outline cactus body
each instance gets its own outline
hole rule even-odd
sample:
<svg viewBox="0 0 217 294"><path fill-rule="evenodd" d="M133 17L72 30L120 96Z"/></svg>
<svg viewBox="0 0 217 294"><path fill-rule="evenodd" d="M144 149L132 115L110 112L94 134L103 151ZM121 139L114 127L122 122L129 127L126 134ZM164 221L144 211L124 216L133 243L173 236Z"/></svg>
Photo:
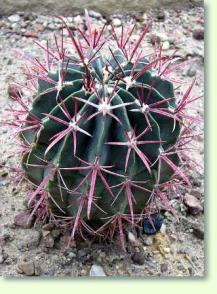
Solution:
<svg viewBox="0 0 217 294"><path fill-rule="evenodd" d="M184 181L189 182L179 167L179 157L176 151L176 146L180 136L182 120L178 114L182 109L177 103L174 93L173 84L167 80L157 66L157 60L151 61L141 55L138 51L147 28L143 33L133 48L129 45L130 33L124 38L123 32L120 43L113 29L113 33L117 48L113 49L109 45L106 54L101 48L106 44L106 40L102 40L102 31L91 31L88 15L87 22L88 32L86 36L79 31L80 38L76 38L69 29L69 36L76 53L72 54L66 51L63 46L55 52L45 49L48 58L52 59L54 63L48 62L47 66L40 64L37 82L37 92L34 96L32 104L20 133L23 140L29 148L24 154L22 164L26 176L36 187L29 200L29 204L33 203L33 214L37 214L37 210L44 203L52 215L61 219L70 219L73 223L72 233L73 237L81 225L87 229L96 230L106 224L117 221L121 230L120 221L127 220L134 224L138 216L142 215L158 191L162 202L164 193L160 191L160 186L169 182L173 174L178 174Z"/></svg>

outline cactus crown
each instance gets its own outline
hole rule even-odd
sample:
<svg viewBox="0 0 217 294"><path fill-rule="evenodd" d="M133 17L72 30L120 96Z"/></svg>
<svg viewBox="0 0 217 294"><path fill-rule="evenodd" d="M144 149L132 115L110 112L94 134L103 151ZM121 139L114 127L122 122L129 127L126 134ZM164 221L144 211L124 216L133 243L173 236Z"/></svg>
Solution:
<svg viewBox="0 0 217 294"><path fill-rule="evenodd" d="M65 42L62 32L60 43L55 36L56 50L40 44L45 52L45 59L41 61L27 57L31 64L28 68L26 87L34 89L33 101L26 102L24 98L18 95L17 100L24 110L19 118L21 125L20 133L25 147L22 164L26 176L36 187L29 199L29 204L32 209L32 215L60 220L70 223L73 237L83 229L91 233L103 233L107 227L112 235L117 227L123 242L123 222L138 225L143 215L152 208L158 199L167 209L171 209L165 193L172 185L173 179L177 176L181 182L191 184L179 166L180 159L179 148L187 129L184 125L183 111L189 101L189 97L193 82L179 102L175 99L173 85L169 80L169 74L178 67L171 64L173 57L161 57L161 51L150 60L145 57L141 48L143 39L150 28L150 24L144 29L136 43L132 45L130 38L133 33L134 27L122 31L119 37L111 23L111 35L104 37L105 26L100 30L92 29L88 15L86 14L87 33L77 30L77 36L70 30L63 18L63 25L68 31L68 38ZM25 114L25 120L20 118Z"/></svg>

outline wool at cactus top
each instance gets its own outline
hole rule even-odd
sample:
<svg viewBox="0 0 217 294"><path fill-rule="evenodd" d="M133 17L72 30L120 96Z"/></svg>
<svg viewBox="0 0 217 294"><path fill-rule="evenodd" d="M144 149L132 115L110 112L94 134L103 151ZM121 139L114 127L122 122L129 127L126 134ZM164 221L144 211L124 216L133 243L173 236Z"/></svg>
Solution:
<svg viewBox="0 0 217 294"><path fill-rule="evenodd" d="M25 86L33 90L33 99L19 95L15 97L22 109L16 116L24 148L22 165L27 179L33 183L35 188L28 200L34 218L45 218L69 223L72 238L84 230L89 234L107 234L107 228L110 233L117 229L123 237L124 224L139 225L144 215L153 211L162 206L173 212L167 197L167 191L174 188L178 181L184 184L190 184L180 165L182 146L186 144L191 129L188 125L184 110L192 100L190 96L194 82L189 86L183 96L178 101L175 97L173 84L170 80L170 75L181 65L172 63L174 57L162 57L161 47L149 59L141 49L141 45L147 32L151 29L151 24L145 28L133 46L130 39L135 26L122 30L120 37L112 25L110 34L104 26L101 30L92 29L89 17L86 13L87 32L78 31L74 34L63 19L63 26L68 29L68 37L65 41L62 33L59 41L55 35L55 49L39 44L45 52L45 59L26 59L31 64L27 68L27 79ZM109 53L105 55L103 50L106 46Z"/></svg>

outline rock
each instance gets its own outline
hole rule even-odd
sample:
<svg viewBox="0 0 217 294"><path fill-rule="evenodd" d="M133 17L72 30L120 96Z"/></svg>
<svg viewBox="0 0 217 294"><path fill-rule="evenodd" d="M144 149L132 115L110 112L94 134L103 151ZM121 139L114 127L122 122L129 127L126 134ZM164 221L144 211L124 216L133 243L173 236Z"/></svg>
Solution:
<svg viewBox="0 0 217 294"><path fill-rule="evenodd" d="M8 175L8 171L3 169L4 170L0 171L0 177L3 178L7 177Z"/></svg>
<svg viewBox="0 0 217 294"><path fill-rule="evenodd" d="M204 240L204 228L203 227L199 225L195 225L193 228L193 234L199 239Z"/></svg>
<svg viewBox="0 0 217 294"><path fill-rule="evenodd" d="M131 257L132 261L136 264L141 265L143 265L145 261L145 257L143 253L139 252L135 252Z"/></svg>
<svg viewBox="0 0 217 294"><path fill-rule="evenodd" d="M102 18L101 12L100 14L99 12L92 10L88 10L88 12L89 16L93 18L98 19Z"/></svg>
<svg viewBox="0 0 217 294"><path fill-rule="evenodd" d="M48 235L52 233L50 232L52 231L42 230L42 237L44 238Z"/></svg>
<svg viewBox="0 0 217 294"><path fill-rule="evenodd" d="M188 270L190 275L193 276L194 274L195 273L193 268L191 267L189 267Z"/></svg>
<svg viewBox="0 0 217 294"><path fill-rule="evenodd" d="M160 41L160 37L157 37L159 36L152 34L154 35L151 35L150 39L150 43L154 46L156 44L160 44L161 40Z"/></svg>
<svg viewBox="0 0 217 294"><path fill-rule="evenodd" d="M41 237L41 233L38 231L32 231L29 235L29 237L27 239L28 245L30 248L37 247L39 245Z"/></svg>
<svg viewBox="0 0 217 294"><path fill-rule="evenodd" d="M114 26L114 27L118 27L122 25L122 23L120 19L118 18L114 18L112 21L112 22Z"/></svg>
<svg viewBox="0 0 217 294"><path fill-rule="evenodd" d="M160 231L162 234L166 234L166 225L163 223L160 229Z"/></svg>
<svg viewBox="0 0 217 294"><path fill-rule="evenodd" d="M170 49L170 43L168 41L164 41L162 44L162 50L164 50L165 51Z"/></svg>
<svg viewBox="0 0 217 294"><path fill-rule="evenodd" d="M89 275L92 277L97 277L101 276L102 277L106 276L106 275L102 267L98 265L95 265L95 264L91 266L90 273Z"/></svg>
<svg viewBox="0 0 217 294"><path fill-rule="evenodd" d="M200 190L198 189L199 190L195 189L193 189L190 191L191 195L192 195L199 199L201 198L202 194ZM203 137L201 141L205 139Z"/></svg>
<svg viewBox="0 0 217 294"><path fill-rule="evenodd" d="M204 40L204 30L202 29L196 29L198 30L194 30L193 33L193 38L197 40Z"/></svg>
<svg viewBox="0 0 217 294"><path fill-rule="evenodd" d="M163 273L168 271L168 264L169 263L165 262L161 264L160 267L161 272Z"/></svg>
<svg viewBox="0 0 217 294"><path fill-rule="evenodd" d="M14 224L20 227L27 229L32 227L33 225L33 221L34 221L32 217L30 220L30 213L26 211L25 211L23 212L22 212L15 216L14 220Z"/></svg>
<svg viewBox="0 0 217 294"><path fill-rule="evenodd" d="M21 21L20 20L20 16L17 14L15 14L10 16L9 15L8 20L13 23Z"/></svg>
<svg viewBox="0 0 217 294"><path fill-rule="evenodd" d="M201 181L197 179L193 179L192 182L193 187L197 187L197 188L201 187Z"/></svg>
<svg viewBox="0 0 217 294"><path fill-rule="evenodd" d="M72 259L76 257L76 254L73 252L69 252L67 256L67 258Z"/></svg>
<svg viewBox="0 0 217 294"><path fill-rule="evenodd" d="M189 194L188 194L186 195L185 195L184 199L184 203L188 209L188 212L193 215L197 215L203 211L203 208L200 201L194 196Z"/></svg>
<svg viewBox="0 0 217 294"><path fill-rule="evenodd" d="M159 10L157 14L157 19L161 21L163 21L165 18L165 12L163 10Z"/></svg>
<svg viewBox="0 0 217 294"><path fill-rule="evenodd" d="M31 261L26 258L22 258L24 259L20 259L22 260L18 262L17 267L17 272L28 276L33 276L35 273L35 267L34 262Z"/></svg>
<svg viewBox="0 0 217 294"><path fill-rule="evenodd" d="M153 244L153 237L151 236L149 236L144 239L143 240L144 245L149 246Z"/></svg>
<svg viewBox="0 0 217 294"><path fill-rule="evenodd" d="M136 244L137 242L137 240L135 236L132 232L128 232L128 241L132 244Z"/></svg>
<svg viewBox="0 0 217 294"><path fill-rule="evenodd" d="M192 77L196 75L196 70L194 68L190 67L189 68L187 71L187 75L190 77Z"/></svg>
<svg viewBox="0 0 217 294"><path fill-rule="evenodd" d="M165 253L170 253L170 251L171 251L169 247L164 247L163 250Z"/></svg>
<svg viewBox="0 0 217 294"><path fill-rule="evenodd" d="M31 31L25 31L22 35L26 37L34 38L38 38L38 36L37 32Z"/></svg>
<svg viewBox="0 0 217 294"><path fill-rule="evenodd" d="M163 219L161 215L156 213L151 215L149 216L151 217L145 217L143 221L143 231L144 233L149 235L154 234L159 231L163 223Z"/></svg>
<svg viewBox="0 0 217 294"><path fill-rule="evenodd" d="M37 32L42 32L46 29L45 28L42 24L36 23L33 28L34 28L34 31Z"/></svg>

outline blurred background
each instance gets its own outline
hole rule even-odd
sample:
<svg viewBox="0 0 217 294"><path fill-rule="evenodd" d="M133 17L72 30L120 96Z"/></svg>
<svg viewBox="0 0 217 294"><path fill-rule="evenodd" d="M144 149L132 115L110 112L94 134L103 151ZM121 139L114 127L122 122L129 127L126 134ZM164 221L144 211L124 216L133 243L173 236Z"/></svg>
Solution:
<svg viewBox="0 0 217 294"><path fill-rule="evenodd" d="M203 5L203 0L132 0L78 0L61 0L63 1L55 0L18 0L20 1L12 0L0 0L0 15L10 14L19 11L28 11L42 13L54 14L59 13L68 15L73 12L80 11L85 8L90 9L96 10L104 14L119 13L139 13L148 9L161 7L162 8L191 8L196 5Z"/></svg>

